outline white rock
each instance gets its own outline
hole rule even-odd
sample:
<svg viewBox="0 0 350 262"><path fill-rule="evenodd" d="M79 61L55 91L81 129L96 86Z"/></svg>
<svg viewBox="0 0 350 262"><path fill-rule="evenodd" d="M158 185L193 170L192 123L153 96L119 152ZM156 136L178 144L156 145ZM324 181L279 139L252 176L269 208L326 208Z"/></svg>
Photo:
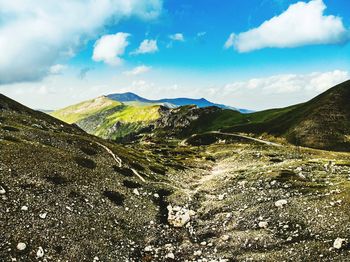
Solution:
<svg viewBox="0 0 350 262"><path fill-rule="evenodd" d="M225 241L229 240L230 236L228 235L224 235L220 238L224 241Z"/></svg>
<svg viewBox="0 0 350 262"><path fill-rule="evenodd" d="M134 194L138 196L141 194L139 192L138 189L135 188L133 191Z"/></svg>
<svg viewBox="0 0 350 262"><path fill-rule="evenodd" d="M144 250L147 252L151 252L152 250L152 246L147 246L147 248L146 246Z"/></svg>
<svg viewBox="0 0 350 262"><path fill-rule="evenodd" d="M6 193L6 191L1 185L0 187L0 195L2 195Z"/></svg>
<svg viewBox="0 0 350 262"><path fill-rule="evenodd" d="M156 198L159 198L160 197L159 194L155 193L153 196Z"/></svg>
<svg viewBox="0 0 350 262"><path fill-rule="evenodd" d="M347 240L345 239L337 237L339 238L335 239L334 244L333 242L333 247L336 249L341 249L343 245L343 243Z"/></svg>
<svg viewBox="0 0 350 262"><path fill-rule="evenodd" d="M37 258L42 258L44 255L44 251L42 247L40 246L38 249L38 250L36 254Z"/></svg>
<svg viewBox="0 0 350 262"><path fill-rule="evenodd" d="M173 259L175 259L175 255L171 252L169 252L166 256L166 258Z"/></svg>
<svg viewBox="0 0 350 262"><path fill-rule="evenodd" d="M17 249L21 251L25 250L26 248L26 244L22 242L19 242L17 245Z"/></svg>
<svg viewBox="0 0 350 262"><path fill-rule="evenodd" d="M268 222L264 221L260 221L262 222L258 222L260 223L258 224L260 228L267 228L268 224Z"/></svg>
<svg viewBox="0 0 350 262"><path fill-rule="evenodd" d="M195 212L186 208L177 206L173 207L170 205L167 206L168 212L168 223L175 227L182 227L188 223L190 220L192 218L190 217L195 215Z"/></svg>
<svg viewBox="0 0 350 262"><path fill-rule="evenodd" d="M201 256L202 255L202 251L200 250L196 250L198 251L194 251L194 256Z"/></svg>
<svg viewBox="0 0 350 262"><path fill-rule="evenodd" d="M276 207L281 208L288 203L288 201L284 199L283 199L276 201L275 204Z"/></svg>
<svg viewBox="0 0 350 262"><path fill-rule="evenodd" d="M45 219L47 216L47 212L43 212L45 213L40 213L39 216L41 219Z"/></svg>
<svg viewBox="0 0 350 262"><path fill-rule="evenodd" d="M225 194L221 194L218 196L218 200L222 201L225 197Z"/></svg>
<svg viewBox="0 0 350 262"><path fill-rule="evenodd" d="M28 207L24 205L24 206L21 207L22 212L23 211L27 211L28 209Z"/></svg>

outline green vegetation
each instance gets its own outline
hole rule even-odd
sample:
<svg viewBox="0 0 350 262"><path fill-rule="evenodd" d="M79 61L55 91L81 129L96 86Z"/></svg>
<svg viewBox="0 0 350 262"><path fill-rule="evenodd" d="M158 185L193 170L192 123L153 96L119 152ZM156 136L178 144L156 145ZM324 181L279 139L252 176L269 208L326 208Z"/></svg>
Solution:
<svg viewBox="0 0 350 262"><path fill-rule="evenodd" d="M75 123L89 133L105 138L113 139L117 139L139 131L142 128L157 120L160 116L158 111L160 106L139 102L124 104L106 97L98 97L98 98L90 100L74 105L55 111L51 115L67 123Z"/></svg>
<svg viewBox="0 0 350 262"><path fill-rule="evenodd" d="M75 105L69 106L65 108L55 111L51 113L52 116L70 124L75 123L91 115L99 113L117 106L121 105L121 103L117 101L112 100L102 96L91 100L85 101Z"/></svg>

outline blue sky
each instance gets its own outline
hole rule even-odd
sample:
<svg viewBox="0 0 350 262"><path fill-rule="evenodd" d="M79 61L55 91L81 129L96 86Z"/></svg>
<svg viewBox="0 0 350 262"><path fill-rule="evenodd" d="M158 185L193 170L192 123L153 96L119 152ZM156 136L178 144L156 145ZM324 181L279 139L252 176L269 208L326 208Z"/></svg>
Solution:
<svg viewBox="0 0 350 262"><path fill-rule="evenodd" d="M10 1L0 0L0 47L6 51L0 55L0 92L10 96L32 107L41 108L57 108L86 99L113 92L133 91L150 98L185 96L190 97L205 97L216 102L257 110L288 105L305 101L332 86L349 78L350 66L350 6L347 0L252 0L248 1L182 0L164 0L138 1L134 0L72 1L66 0L53 4L43 0ZM27 36L21 32L36 32Z"/></svg>

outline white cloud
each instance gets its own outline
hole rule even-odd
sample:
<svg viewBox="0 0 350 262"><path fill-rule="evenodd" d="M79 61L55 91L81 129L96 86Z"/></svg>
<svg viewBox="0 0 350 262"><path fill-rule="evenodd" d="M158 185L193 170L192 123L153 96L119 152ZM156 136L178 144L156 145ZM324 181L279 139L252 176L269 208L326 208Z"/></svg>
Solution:
<svg viewBox="0 0 350 262"><path fill-rule="evenodd" d="M231 33L229 37L225 43L224 46L225 49L227 49L234 46L234 44L235 34L233 33Z"/></svg>
<svg viewBox="0 0 350 262"><path fill-rule="evenodd" d="M29 0L0 0L0 15L1 19L0 26L0 84L18 82L39 80L47 75L50 71L50 67L56 64L58 60L70 57L74 55L79 47L88 40L95 38L99 30L108 23L116 23L122 18L126 18L132 16L136 16L142 19L150 19L155 17L160 13L162 6L162 0L77 0L73 1L69 0L52 1L42 0L37 0L33 1Z"/></svg>
<svg viewBox="0 0 350 262"><path fill-rule="evenodd" d="M64 70L68 69L67 68L67 66L60 64L56 64L52 66L51 66L49 71L51 75L52 74L56 75L58 74L62 74Z"/></svg>
<svg viewBox="0 0 350 262"><path fill-rule="evenodd" d="M174 41L178 41L182 42L185 41L184 36L182 33L175 33L177 34L173 34L169 36L170 39Z"/></svg>
<svg viewBox="0 0 350 262"><path fill-rule="evenodd" d="M316 93L322 92L335 85L348 80L350 76L349 72L345 71L337 70L327 72L316 72L309 74L290 74L276 75L264 78L256 78L245 81L240 82L236 82L225 85L224 89L226 94L228 92L244 91L251 90L255 92L259 92L267 94L280 94L300 92L301 93L309 91Z"/></svg>
<svg viewBox="0 0 350 262"><path fill-rule="evenodd" d="M330 15L324 15L324 11L327 7L322 0L312 0L307 3L300 2L290 5L288 9L278 16L276 16L263 23L258 27L237 35L231 34L225 45L228 47L232 46L240 52L248 52L268 47L283 48L289 48L307 45L318 44L334 44L343 42L349 40L350 33L344 27L341 17Z"/></svg>
<svg viewBox="0 0 350 262"><path fill-rule="evenodd" d="M105 35L96 41L94 47L92 59L97 62L101 62L101 61L105 63L113 66L120 65L122 62L121 56L125 53L125 49L130 43L126 40L131 34L120 32L118 33L109 35Z"/></svg>
<svg viewBox="0 0 350 262"><path fill-rule="evenodd" d="M138 48L133 52L130 54L139 54L154 53L158 51L157 40L146 39L144 40L143 40Z"/></svg>
<svg viewBox="0 0 350 262"><path fill-rule="evenodd" d="M125 71L124 74L126 75L133 76L143 74L150 71L151 69L151 67L143 65L139 66L138 66L133 69L129 71Z"/></svg>

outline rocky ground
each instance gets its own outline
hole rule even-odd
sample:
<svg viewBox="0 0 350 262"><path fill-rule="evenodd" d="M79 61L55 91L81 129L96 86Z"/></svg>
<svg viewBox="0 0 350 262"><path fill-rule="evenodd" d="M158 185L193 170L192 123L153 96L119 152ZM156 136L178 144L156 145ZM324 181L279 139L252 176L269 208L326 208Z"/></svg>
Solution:
<svg viewBox="0 0 350 262"><path fill-rule="evenodd" d="M298 148L287 145L279 146L246 139L218 140L205 146L192 146L183 141L172 140L150 141L123 146L88 135L79 129L4 100L0 104L0 257L2 261L218 261L350 261L350 224L349 220L350 154Z"/></svg>
<svg viewBox="0 0 350 262"><path fill-rule="evenodd" d="M280 147L248 142L236 142L229 144L219 143L203 147L194 147L190 149L203 157L194 159L185 155L179 160L187 169L167 174L174 187L171 195L167 197L168 205L168 221L170 228L164 231L161 238L154 242L150 241L144 251L149 255L151 261L161 260L168 255L180 261L350 261L349 236L350 229L349 216L350 154L330 152L284 146ZM181 238L176 240L169 238L169 234L174 236L174 226L177 234L181 232ZM165 155L175 155L166 151Z"/></svg>

